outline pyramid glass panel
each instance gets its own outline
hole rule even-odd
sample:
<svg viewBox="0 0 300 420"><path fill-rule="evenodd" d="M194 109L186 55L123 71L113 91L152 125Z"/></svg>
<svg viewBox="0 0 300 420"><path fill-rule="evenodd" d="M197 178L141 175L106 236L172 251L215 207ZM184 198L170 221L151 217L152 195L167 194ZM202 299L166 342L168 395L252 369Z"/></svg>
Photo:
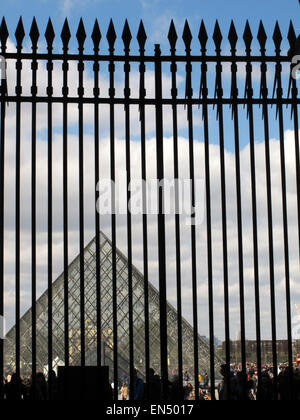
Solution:
<svg viewBox="0 0 300 420"><path fill-rule="evenodd" d="M111 379L113 376L113 351L112 250L111 242L102 232L100 237L101 291L102 351L102 364L110 366ZM96 286L96 249L95 239L85 248L85 328L86 364L91 366L97 364L97 331L96 322L97 318L96 305L97 301ZM127 259L121 252L117 250L118 342L118 353L119 379L129 374L129 321L128 306ZM81 364L80 317L80 288L79 265L79 256L69 266L69 342L70 366L76 366ZM144 280L143 275L133 266L133 298L134 336L134 362L141 375L145 377L145 339ZM53 367L63 364L65 350L64 345L64 276L62 273L53 285ZM37 367L39 371L47 372L48 356L48 292L46 291L36 303L37 319ZM151 366L160 373L159 306L159 292L149 283L150 339L150 348ZM31 309L21 318L21 373L26 376L31 374L32 345L31 324ZM177 370L178 364L177 324L177 311L169 302L167 306L168 327L168 358L170 374ZM182 322L183 332L183 367L192 374L194 363L194 352L193 327L183 318ZM12 373L15 369L15 327L6 335L5 346L5 374ZM209 344L199 336L199 361L200 373L210 372L210 353ZM215 365L217 374L222 360L216 356Z"/></svg>

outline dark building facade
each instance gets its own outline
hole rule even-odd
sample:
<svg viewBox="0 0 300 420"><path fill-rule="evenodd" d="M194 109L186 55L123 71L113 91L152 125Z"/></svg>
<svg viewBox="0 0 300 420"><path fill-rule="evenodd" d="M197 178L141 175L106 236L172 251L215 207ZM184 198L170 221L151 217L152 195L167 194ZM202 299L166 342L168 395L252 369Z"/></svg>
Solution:
<svg viewBox="0 0 300 420"><path fill-rule="evenodd" d="M265 363L272 363L273 359L273 345L272 340L261 340L262 362ZM288 340L277 340L277 348L278 362L283 363L287 362L288 358ZM254 363L257 358L257 344L256 340L246 340L246 349L247 361L250 363ZM238 341L231 341L231 357L232 363L239 362L241 361L241 341L237 340ZM295 340L293 343L293 348L294 360L296 363L296 357L298 353L300 356L300 340ZM223 341L222 350L224 353L226 344Z"/></svg>

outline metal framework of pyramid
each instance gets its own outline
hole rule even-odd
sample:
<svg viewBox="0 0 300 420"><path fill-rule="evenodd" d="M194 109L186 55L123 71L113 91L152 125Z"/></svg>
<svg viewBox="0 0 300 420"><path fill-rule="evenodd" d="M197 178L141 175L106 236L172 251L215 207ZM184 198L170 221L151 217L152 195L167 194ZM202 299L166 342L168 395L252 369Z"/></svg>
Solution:
<svg viewBox="0 0 300 420"><path fill-rule="evenodd" d="M110 367L111 378L113 375L113 331L112 266L112 246L110 241L102 232L100 238L101 286L102 350L104 354L102 362ZM91 366L96 364L97 331L96 326L96 243L94 238L84 250L85 272L85 306L86 364ZM128 270L127 259L121 252L117 250L118 341L118 351L119 377L128 375L129 367L129 327L128 304ZM80 365L80 258L79 256L69 266L69 338L70 366ZM141 375L145 375L144 286L144 276L133 266L133 293L134 341L134 362ZM64 360L64 277L62 273L53 284L53 362L54 368ZM45 371L48 361L48 295L47 290L38 300L36 304L37 318L37 367L39 371ZM156 371L160 372L160 355L159 292L149 283L150 339L150 349L151 365ZM20 322L21 336L21 371L23 375L30 374L32 356L31 309L22 318ZM171 373L178 368L177 324L178 320L176 309L167 303L169 368ZM183 365L192 375L194 363L194 352L193 327L183 318ZM5 368L7 374L15 370L15 326L7 335L5 341ZM210 354L208 342L199 336L199 361L200 373L210 372ZM216 357L215 364L217 373L222 360Z"/></svg>

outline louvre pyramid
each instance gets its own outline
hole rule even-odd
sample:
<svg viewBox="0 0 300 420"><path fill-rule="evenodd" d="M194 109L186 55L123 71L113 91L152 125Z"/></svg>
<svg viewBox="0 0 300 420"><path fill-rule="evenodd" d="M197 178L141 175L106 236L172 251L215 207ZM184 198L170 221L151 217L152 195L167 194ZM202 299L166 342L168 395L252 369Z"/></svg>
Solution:
<svg viewBox="0 0 300 420"><path fill-rule="evenodd" d="M109 239L101 232L100 239L102 328L104 364L110 366L110 374L113 375L113 316L112 293L112 247ZM97 342L96 319L96 243L94 238L89 244L84 251L85 274L86 364L91 366L96 364L96 348ZM127 279L128 273L127 259L121 252L117 250L118 329L119 377L126 376L129 370L128 295ZM79 256L69 265L69 338L70 366L80 365L80 280L79 267L80 261ZM144 302L144 280L142 274L133 266L134 336L134 349L135 365L139 370L141 375L145 375ZM53 360L54 366L64 360L64 276L62 273L53 285ZM48 295L47 290L38 300L36 304L37 318L37 369L44 372L48 362ZM159 309L159 293L150 283L149 288L150 331L150 345L151 365L156 371L160 372ZM31 309L22 318L20 322L21 334L21 371L23 375L30 374L32 357L31 350ZM177 335L177 310L168 303L167 307L168 321L168 345L170 374L178 367ZM184 366L192 375L194 362L193 327L183 318L183 360ZM11 373L15 368L15 327L6 335L5 346L5 365L6 373ZM210 356L208 343L199 336L199 364L202 374L210 371ZM222 360L216 357L215 364L217 373Z"/></svg>

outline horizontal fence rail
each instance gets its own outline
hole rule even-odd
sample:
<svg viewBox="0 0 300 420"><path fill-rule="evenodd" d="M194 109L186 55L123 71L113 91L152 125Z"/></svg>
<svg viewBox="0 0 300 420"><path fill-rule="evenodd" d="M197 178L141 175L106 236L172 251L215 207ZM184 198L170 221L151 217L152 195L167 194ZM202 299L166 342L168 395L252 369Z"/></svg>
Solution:
<svg viewBox="0 0 300 420"><path fill-rule="evenodd" d="M300 103L297 85L300 45L291 22L286 44L277 22L272 38L274 49L268 51L269 42L262 21L255 41L248 21L241 41L232 22L226 47L218 21L211 40L202 21L196 43L186 21L180 45L173 20L168 33L168 54L157 44L151 54L146 49L147 35L142 21L139 27L136 46L127 20L121 36L124 52L119 52L115 27L111 20L104 42L97 19L89 39L82 19L79 25L74 46L69 24L66 19L59 40L50 19L45 32L45 49L35 18L29 31L30 49L25 42L25 30L21 18L12 39L3 17L0 29L1 58L6 65L1 67L0 188L0 317L11 311L6 302L7 277L5 267L8 263L7 237L13 232L13 306L15 326L0 344L0 380L11 373L32 375L31 398L37 399L38 373L42 368L51 373L59 362L65 366L109 365L114 398L119 399L118 385L124 376L129 384L130 399L136 399L136 367L145 384L143 400L153 399L153 366L160 375L161 389L160 398L166 401L173 397L183 399L185 384L192 381L194 399L203 398L200 375L208 374L211 400L217 398L217 386L221 383L220 399L249 399L248 369L257 371L257 399L266 399L266 362L263 355L265 334L271 337L271 358L268 369L273 373L269 399L299 398L295 366L297 338L293 332L292 303L295 295L294 284L299 278L299 256L293 257L300 244L300 179L298 107ZM116 183L121 164L124 170L126 221L118 233L118 193L114 187L109 197L110 213L107 220L98 209L101 192L97 187L104 176L102 170L107 163L109 181ZM174 184L174 214L171 218L165 213L167 199L162 184L165 179L182 180L183 164L189 182L188 209L188 228L179 211L181 198L180 185ZM30 273L30 290L24 291L23 215L30 211ZM133 192L129 187L137 172L143 182L140 230L136 233L136 219L131 210ZM148 213L146 184L152 176L160 183L155 192L158 207L154 218ZM40 285L40 230L44 220L46 282ZM279 359L278 338L286 334L285 372L278 374ZM248 355L249 304L254 327L255 357ZM43 213L41 217L40 158L46 166ZM198 200L204 207L202 228L195 223ZM55 398L55 376L48 375L48 398ZM231 372L235 363L242 389L238 393ZM215 332L224 336L223 354L216 347ZM61 224L55 218L58 193L61 200ZM232 321L241 334L234 349ZM59 232L62 257L57 263L57 236ZM58 161L62 173L60 186L55 183ZM77 162L69 159L74 152L74 135L77 140ZM6 219L11 211L14 219L13 227L7 228ZM197 181L201 172L204 195L199 194ZM24 172L24 156L29 156L30 171ZM72 379L65 376L65 399ZM205 323L209 340L199 337ZM293 135L293 148L291 152L286 130ZM22 199L25 188L30 189L28 203ZM58 153L55 139L59 134L62 148ZM87 151L86 136L92 137L92 147ZM55 276L59 266L63 274L55 283ZM177 378L171 390L169 381L174 373ZM24 339L25 322L31 339ZM87 41L92 41L93 51L87 51ZM13 172L6 173L8 163L13 164ZM167 136L171 138L172 152L170 156ZM72 263L76 248L80 257ZM74 271L79 282L73 288ZM109 235L101 233L104 222ZM137 254L141 273L135 268ZM157 290L152 285L154 271L156 284ZM87 109L93 117L87 122ZM48 297L42 311L43 296ZM125 146L121 152L119 137ZM283 277L278 280L279 265ZM59 293L63 308L57 303ZM126 257L119 251L127 248ZM61 41L63 50L56 52ZM171 246L173 251L172 261L169 252ZM62 333L58 339L58 324ZM108 43L108 52L102 45Z"/></svg>

